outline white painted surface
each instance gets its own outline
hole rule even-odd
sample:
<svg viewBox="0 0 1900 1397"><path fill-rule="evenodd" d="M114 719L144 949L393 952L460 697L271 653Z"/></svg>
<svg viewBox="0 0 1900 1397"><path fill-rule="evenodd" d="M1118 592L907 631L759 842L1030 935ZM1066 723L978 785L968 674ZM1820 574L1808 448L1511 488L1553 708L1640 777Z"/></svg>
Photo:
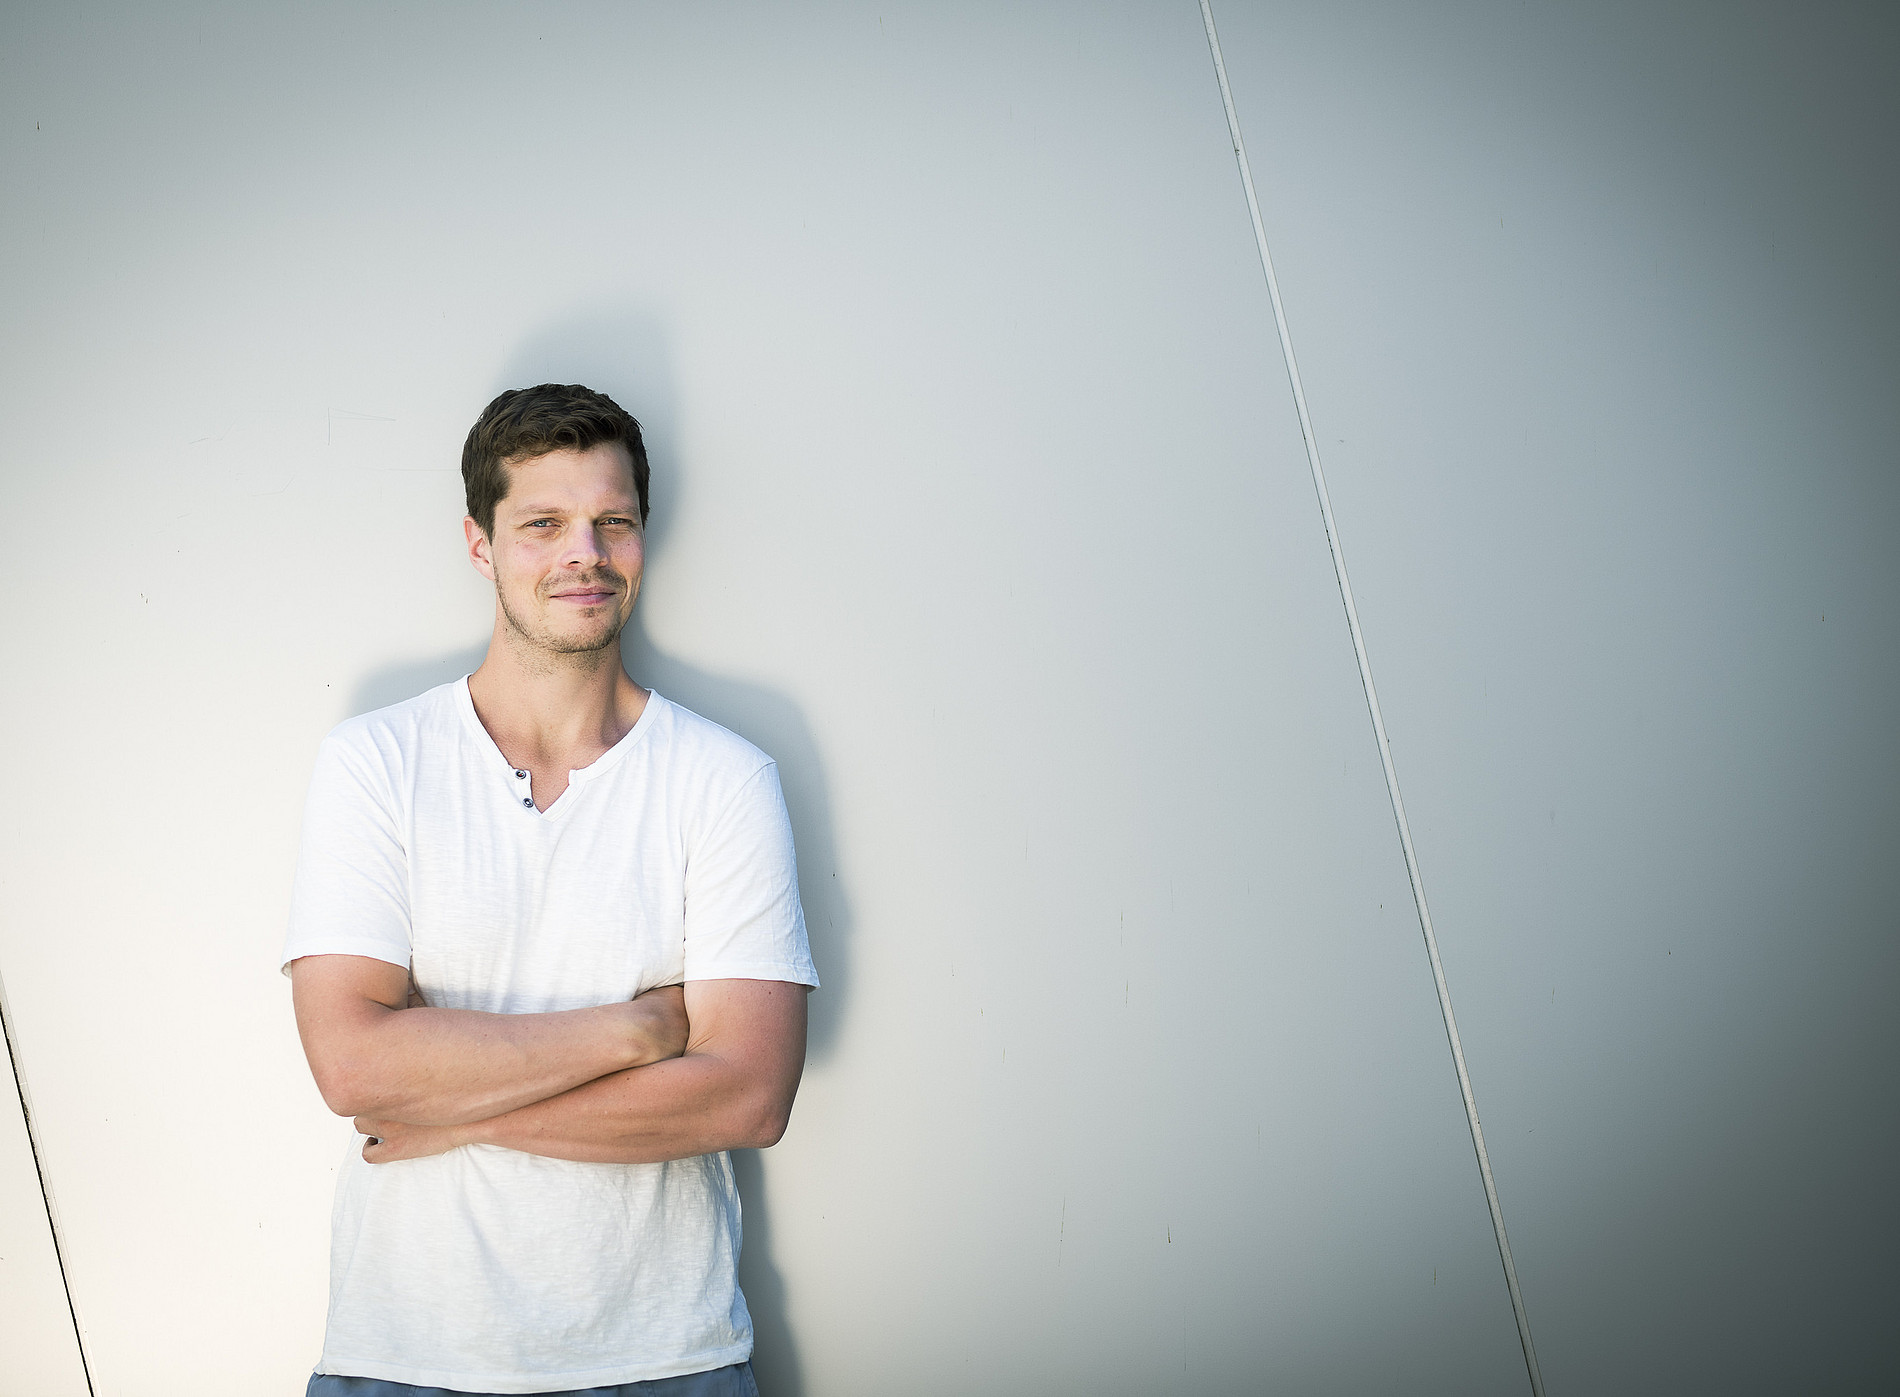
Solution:
<svg viewBox="0 0 1900 1397"><path fill-rule="evenodd" d="M92 8L7 15L0 243L18 276L0 342L9 518L0 640L26 680L0 693L23 799L0 831L0 955L31 1069L101 1395L296 1393L318 1346L329 1184L345 1135L307 1083L274 964L310 753L330 723L465 670L485 636L488 601L458 555L460 436L494 390L550 377L595 383L648 422L657 463L651 562L629 658L637 676L766 746L785 774L820 971L811 1066L789 1138L741 1165L761 1374L772 1397L883 1392L1518 1392L1523 1375L1194 5L1078 6ZM1893 1234L1873 1173L1889 1138L1840 1114L1882 1088L1893 1035L1870 1007L1894 970L1873 870L1893 831L1892 751L1874 695L1892 677L1891 450L1892 287L1866 234L1882 204L1807 158L1858 127L1826 105L1754 165L1831 212L1738 226L1737 205L1679 192L1712 162L1695 107L1628 117L1627 90L1670 91L1609 27L1581 70L1561 21L1463 10L1423 37L1378 10L1302 17L1237 5L1219 16L1254 160L1333 489L1551 1390L1681 1391L1670 1335L1738 1392L1804 1350L1762 1316L1878 1303L1865 1240ZM1699 94L1732 118L1779 59L1732 39ZM1834 1189L1798 1190L1787 1138L1831 1130ZM1830 1328L1842 1373L1892 1361ZM1678 162L1631 182L1631 145ZM1835 1262L1857 1289L1796 1288Z"/></svg>
<svg viewBox="0 0 1900 1397"><path fill-rule="evenodd" d="M1221 28L1400 770L1545 1376L1553 1393L1879 1391L1900 1379L1900 1361L1878 1335L1900 1298L1890 1263L1900 1232L1891 1186L1900 957L1888 867L1900 842L1899 751L1884 720L1900 677L1900 395L1900 274L1891 243L1900 190L1889 153L1900 130L1900 30L1891 7L1631 4L1416 6L1354 2L1317 8L1227 6Z"/></svg>

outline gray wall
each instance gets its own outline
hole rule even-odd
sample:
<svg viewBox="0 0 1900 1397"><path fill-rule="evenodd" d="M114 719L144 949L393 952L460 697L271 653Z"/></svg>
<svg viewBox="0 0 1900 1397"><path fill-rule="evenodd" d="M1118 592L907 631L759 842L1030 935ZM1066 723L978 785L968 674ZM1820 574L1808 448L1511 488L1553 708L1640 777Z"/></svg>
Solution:
<svg viewBox="0 0 1900 1397"><path fill-rule="evenodd" d="M0 250L4 250L5 718L14 796L0 841L0 962L98 1394L294 1394L318 1351L329 1184L348 1135L308 1085L275 964L309 760L330 724L463 672L478 659L490 603L460 557L459 438L500 387L579 378L614 393L649 425L657 468L649 584L627 652L636 677L750 736L781 759L820 972L810 1071L785 1143L739 1162L767 1393L1511 1393L1526 1384L1196 5L1140 5L23 6L0 16ZM1900 287L1892 253L1900 27L1888 6L1242 4L1227 0L1222 35L1549 1389L1561 1393L1872 1391L1892 1386L1894 1077L1895 618ZM0 1090L0 1395L84 1391L18 1110Z"/></svg>

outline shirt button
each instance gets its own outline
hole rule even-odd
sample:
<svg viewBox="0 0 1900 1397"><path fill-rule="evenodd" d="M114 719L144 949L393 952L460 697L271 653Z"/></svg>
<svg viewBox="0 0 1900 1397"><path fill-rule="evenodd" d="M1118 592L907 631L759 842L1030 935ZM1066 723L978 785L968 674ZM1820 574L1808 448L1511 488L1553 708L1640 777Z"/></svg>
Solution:
<svg viewBox="0 0 1900 1397"><path fill-rule="evenodd" d="M528 773L523 770L516 770L514 774L519 779L526 779Z"/></svg>
<svg viewBox="0 0 1900 1397"><path fill-rule="evenodd" d="M532 806L533 802L531 797L524 797L522 802L524 806Z"/></svg>

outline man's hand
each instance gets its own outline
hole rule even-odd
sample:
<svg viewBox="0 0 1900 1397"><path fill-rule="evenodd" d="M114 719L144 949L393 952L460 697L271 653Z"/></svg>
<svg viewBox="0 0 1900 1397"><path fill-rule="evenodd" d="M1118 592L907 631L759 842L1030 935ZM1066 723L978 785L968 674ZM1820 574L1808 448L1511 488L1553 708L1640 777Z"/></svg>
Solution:
<svg viewBox="0 0 1900 1397"><path fill-rule="evenodd" d="M686 1050L689 1028L683 987L675 985L655 988L636 997L631 1004L637 1016L634 1030L643 1047L637 1065L645 1065L681 1056Z"/></svg>
<svg viewBox="0 0 1900 1397"><path fill-rule="evenodd" d="M420 1126L360 1116L353 1121L357 1132L368 1137L361 1156L367 1163L382 1164L440 1154L469 1142L464 1126Z"/></svg>

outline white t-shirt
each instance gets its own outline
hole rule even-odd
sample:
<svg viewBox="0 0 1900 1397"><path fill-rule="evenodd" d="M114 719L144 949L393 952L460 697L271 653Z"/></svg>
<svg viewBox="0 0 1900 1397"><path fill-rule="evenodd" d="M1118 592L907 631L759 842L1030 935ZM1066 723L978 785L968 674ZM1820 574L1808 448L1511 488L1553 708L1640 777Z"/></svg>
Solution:
<svg viewBox="0 0 1900 1397"><path fill-rule="evenodd" d="M629 999L653 987L700 979L747 978L817 985L800 908L791 834L774 763L750 743L654 693L633 730L589 767L571 773L568 789L543 813L479 721L463 679L338 726L323 743L309 793L284 961L327 952L371 957L409 968L429 1005L506 1013L555 1011ZM741 1209L725 1153L655 1164L576 1163L481 1144L394 1164L365 1165L358 1136L345 1157L334 1204L329 1324L318 1372L482 1392L529 1393L643 1381L743 1362L752 1352L752 1325L736 1279Z"/></svg>

